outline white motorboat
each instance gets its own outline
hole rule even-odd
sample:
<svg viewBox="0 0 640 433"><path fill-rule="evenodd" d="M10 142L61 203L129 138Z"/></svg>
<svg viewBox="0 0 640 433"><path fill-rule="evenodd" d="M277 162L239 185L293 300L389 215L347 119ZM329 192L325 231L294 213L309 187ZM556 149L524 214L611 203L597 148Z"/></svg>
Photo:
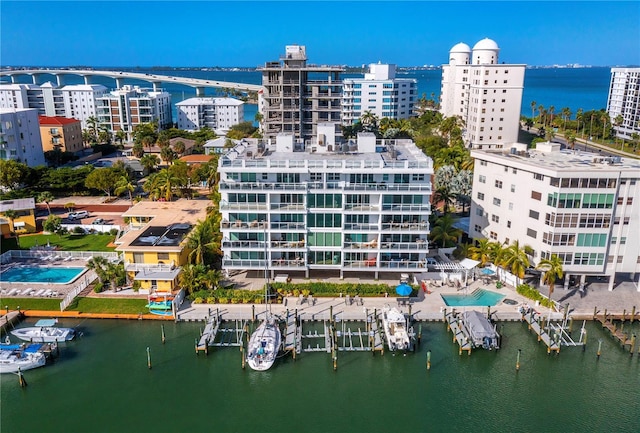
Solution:
<svg viewBox="0 0 640 433"><path fill-rule="evenodd" d="M264 371L268 369L274 364L281 345L281 333L277 321L273 318L266 318L251 335L247 350L247 362L253 370Z"/></svg>
<svg viewBox="0 0 640 433"><path fill-rule="evenodd" d="M15 373L19 370L24 371L39 367L44 366L46 362L46 358L44 353L37 350L40 348L21 345L3 345L2 350L0 350L0 373Z"/></svg>
<svg viewBox="0 0 640 433"><path fill-rule="evenodd" d="M58 322L54 319L44 319L39 321L32 327L18 328L11 331L14 336L24 341L33 342L41 342L45 343L71 341L75 336L75 330L71 328L65 328L52 326Z"/></svg>
<svg viewBox="0 0 640 433"><path fill-rule="evenodd" d="M407 328L407 320L403 314L398 309L386 307L382 312L382 317L383 327L388 346L391 351L401 350L409 350L410 346L410 340Z"/></svg>

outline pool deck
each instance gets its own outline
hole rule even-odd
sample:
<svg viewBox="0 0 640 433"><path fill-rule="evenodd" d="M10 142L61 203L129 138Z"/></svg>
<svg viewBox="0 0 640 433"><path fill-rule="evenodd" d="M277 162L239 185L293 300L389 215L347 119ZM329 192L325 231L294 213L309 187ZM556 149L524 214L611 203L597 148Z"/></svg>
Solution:
<svg viewBox="0 0 640 433"><path fill-rule="evenodd" d="M46 283L18 282L0 281L0 297L21 298L27 297L32 298L63 298L76 286L78 279L85 277L81 275L70 283ZM55 260L55 254L53 259L46 260L42 258L19 259L15 259L10 263L6 265L2 265L2 271L18 266L44 266L52 268L86 268L86 261L78 259L65 259L61 257Z"/></svg>

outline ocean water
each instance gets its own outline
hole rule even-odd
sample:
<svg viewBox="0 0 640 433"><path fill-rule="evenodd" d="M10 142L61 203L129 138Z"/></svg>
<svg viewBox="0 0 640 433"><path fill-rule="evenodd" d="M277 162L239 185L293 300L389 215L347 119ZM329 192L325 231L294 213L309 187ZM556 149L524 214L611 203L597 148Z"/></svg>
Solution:
<svg viewBox="0 0 640 433"><path fill-rule="evenodd" d="M610 79L610 67L594 67L590 68L544 68L526 69L521 114L531 116L531 101L548 108L553 105L558 115L563 107L570 108L573 119L579 107L586 111L606 108ZM259 71L220 71L204 69L152 69L155 75L167 75L255 84L261 84L261 75ZM436 69L401 72L396 76L403 78L415 78L418 82L418 96L424 95L429 99L433 93L435 98L439 98L441 83L441 71ZM194 88L172 83L165 83L162 88L171 93L173 104L197 95ZM257 109L257 105L245 104L245 120L253 122ZM115 87L114 79L95 77L94 82L111 88ZM64 78L67 84L77 84L83 82L81 77L68 75ZM152 87L148 82L134 80L125 80L126 84L137 85L144 87ZM205 96L221 96L221 89L206 88ZM122 68L122 70L147 73L149 69ZM30 76L20 76L19 82L30 83ZM40 79L55 81L55 77L45 75ZM344 77L360 77L361 74L343 74ZM175 104L173 110L174 121L176 118Z"/></svg>
<svg viewBox="0 0 640 433"><path fill-rule="evenodd" d="M269 371L259 372L241 368L241 354L238 348L213 348L208 356L195 354L194 343L203 324L165 322L166 344L161 343L161 324L148 321L64 319L59 326L77 326L84 336L61 346L59 358L52 365L24 372L28 386L20 389L16 375L4 374L0 377L0 425L3 433L140 432L332 432L596 432L637 433L640 429L640 360L637 354L630 358L599 326L587 323L589 342L584 352L581 348L563 348L559 355L547 355L545 346L521 323L501 323L498 328L503 337L500 351L475 350L471 355L461 355L443 323L422 323L422 342L417 352L403 355L338 352L337 371L333 370L330 353L303 353L295 360L283 355ZM640 326L627 323L625 329L640 332ZM426 369L427 350L431 352L431 370ZM598 340L602 340L602 355L597 361ZM152 370L147 367L147 346L151 355ZM515 370L520 349L520 371ZM20 325L29 326L33 319Z"/></svg>

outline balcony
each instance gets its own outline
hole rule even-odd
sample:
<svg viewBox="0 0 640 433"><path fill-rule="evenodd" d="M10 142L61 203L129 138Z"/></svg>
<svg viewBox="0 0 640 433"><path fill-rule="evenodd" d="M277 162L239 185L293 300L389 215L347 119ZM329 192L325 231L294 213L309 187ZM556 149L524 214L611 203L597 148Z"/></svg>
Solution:
<svg viewBox="0 0 640 433"><path fill-rule="evenodd" d="M270 225L273 230L306 230L306 226L304 222L272 222Z"/></svg>
<svg viewBox="0 0 640 433"><path fill-rule="evenodd" d="M220 182L220 190L239 191L237 190L252 191L263 191L267 190L276 191L304 191L307 189L305 184L299 184L261 183L239 182Z"/></svg>
<svg viewBox="0 0 640 433"><path fill-rule="evenodd" d="M382 210L391 211L398 211L405 212L409 211L420 212L430 212L430 204L382 204Z"/></svg>
<svg viewBox="0 0 640 433"><path fill-rule="evenodd" d="M345 242L344 245L344 249L359 249L357 250L363 249L374 250L378 249L378 244L377 239L376 239L366 242Z"/></svg>
<svg viewBox="0 0 640 433"><path fill-rule="evenodd" d="M380 207L366 204L345 204L344 209L345 211L352 212L371 212L376 211L376 212L380 210Z"/></svg>
<svg viewBox="0 0 640 433"><path fill-rule="evenodd" d="M276 259L271 261L271 266L274 268L282 269L284 268L295 269L306 268L306 262L303 258L298 258L293 260L281 259Z"/></svg>
<svg viewBox="0 0 640 433"><path fill-rule="evenodd" d="M303 239L299 241L271 241L271 248L276 249L305 249L305 240Z"/></svg>
<svg viewBox="0 0 640 433"><path fill-rule="evenodd" d="M266 203L259 203L220 203L220 210L245 210L249 211L254 210L267 210L267 206Z"/></svg>
<svg viewBox="0 0 640 433"><path fill-rule="evenodd" d="M256 220L250 222L246 222L239 220L232 222L222 220L221 225L221 229L246 229L263 230L268 228L268 223L261 221L259 222Z"/></svg>
<svg viewBox="0 0 640 433"><path fill-rule="evenodd" d="M262 241L235 241L225 240L222 244L223 249L233 248L234 249L259 249L263 251L265 248L265 243Z"/></svg>
<svg viewBox="0 0 640 433"><path fill-rule="evenodd" d="M272 210L289 211L302 211L306 210L306 208L305 204L299 203L271 203L270 207Z"/></svg>
<svg viewBox="0 0 640 433"><path fill-rule="evenodd" d="M405 250L411 250L428 251L428 243L424 239L420 239L414 242L382 242L380 246L382 249Z"/></svg>
<svg viewBox="0 0 640 433"><path fill-rule="evenodd" d="M344 226L344 231L354 230L355 231L375 231L379 230L379 224L355 223L345 223Z"/></svg>
<svg viewBox="0 0 640 433"><path fill-rule="evenodd" d="M402 222L396 223L398 222L382 223L382 231L421 231L428 230L429 226L428 223L424 221L420 223L415 222L411 223L407 222Z"/></svg>
<svg viewBox="0 0 640 433"><path fill-rule="evenodd" d="M222 264L223 269L264 269L267 263L265 260L237 259L223 259Z"/></svg>

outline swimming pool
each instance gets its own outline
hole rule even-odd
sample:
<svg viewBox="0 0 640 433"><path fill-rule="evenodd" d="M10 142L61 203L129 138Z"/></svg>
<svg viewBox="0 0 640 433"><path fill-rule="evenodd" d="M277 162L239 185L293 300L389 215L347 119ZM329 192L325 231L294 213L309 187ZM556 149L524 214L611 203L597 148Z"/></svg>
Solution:
<svg viewBox="0 0 640 433"><path fill-rule="evenodd" d="M20 266L8 269L0 274L0 281L7 282L25 283L58 284L69 284L78 278L85 270L85 268L79 267L49 267L27 266Z"/></svg>
<svg viewBox="0 0 640 433"><path fill-rule="evenodd" d="M464 295L452 294L454 295L441 295L442 298L447 306L496 306L505 296L501 294L483 289L475 289L472 293Z"/></svg>

